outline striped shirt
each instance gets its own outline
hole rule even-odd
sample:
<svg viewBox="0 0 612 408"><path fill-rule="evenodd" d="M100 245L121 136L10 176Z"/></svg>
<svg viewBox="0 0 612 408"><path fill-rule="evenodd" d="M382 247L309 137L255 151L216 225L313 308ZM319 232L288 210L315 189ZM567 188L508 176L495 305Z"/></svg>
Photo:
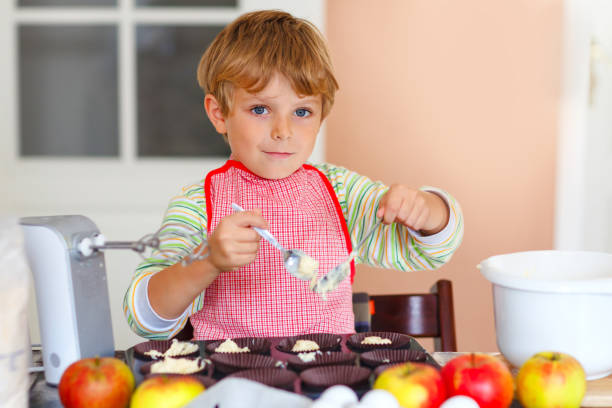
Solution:
<svg viewBox="0 0 612 408"><path fill-rule="evenodd" d="M171 337L181 330L190 316L202 308L205 291L198 295L179 318L171 320L161 318L152 309L148 301L147 288L150 277L188 254L206 239L207 214L204 179L183 188L181 193L171 200L162 223L160 251L155 251L138 266L124 298L124 313L131 328L141 336L152 339L163 339ZM448 205L450 212L449 222L443 230L434 235L423 236L399 224L381 225L360 250L355 262L374 266L405 271L432 270L447 262L458 247L463 237L463 218L460 207L450 195L439 189L425 186L421 189L438 194ZM380 199L388 191L388 187L344 168L328 164L320 164L314 166L327 177L337 197L353 243L359 242L369 226L373 223Z"/></svg>

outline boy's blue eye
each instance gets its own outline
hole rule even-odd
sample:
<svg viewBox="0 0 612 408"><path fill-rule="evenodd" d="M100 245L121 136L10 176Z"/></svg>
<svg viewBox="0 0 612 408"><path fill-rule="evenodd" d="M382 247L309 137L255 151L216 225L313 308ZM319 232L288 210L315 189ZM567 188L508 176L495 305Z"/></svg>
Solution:
<svg viewBox="0 0 612 408"><path fill-rule="evenodd" d="M253 108L252 107L251 111L256 114L259 115L265 114L267 111L267 109L263 106L257 106Z"/></svg>
<svg viewBox="0 0 612 408"><path fill-rule="evenodd" d="M300 108L295 111L296 116L301 117L306 117L310 115L312 113L306 109L302 108Z"/></svg>

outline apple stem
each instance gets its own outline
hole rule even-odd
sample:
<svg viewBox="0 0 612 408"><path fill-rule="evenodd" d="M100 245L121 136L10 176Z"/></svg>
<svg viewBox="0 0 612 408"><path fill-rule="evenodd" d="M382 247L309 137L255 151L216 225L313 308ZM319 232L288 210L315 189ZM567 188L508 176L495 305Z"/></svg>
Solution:
<svg viewBox="0 0 612 408"><path fill-rule="evenodd" d="M552 361L556 361L560 360L560 353L556 352L553 352L552 357Z"/></svg>
<svg viewBox="0 0 612 408"><path fill-rule="evenodd" d="M407 376L415 372L420 370L421 369L414 366L415 365L410 364L405 367L403 373L406 377Z"/></svg>
<svg viewBox="0 0 612 408"><path fill-rule="evenodd" d="M471 364L473 368L475 365L475 353L472 352L471 355Z"/></svg>

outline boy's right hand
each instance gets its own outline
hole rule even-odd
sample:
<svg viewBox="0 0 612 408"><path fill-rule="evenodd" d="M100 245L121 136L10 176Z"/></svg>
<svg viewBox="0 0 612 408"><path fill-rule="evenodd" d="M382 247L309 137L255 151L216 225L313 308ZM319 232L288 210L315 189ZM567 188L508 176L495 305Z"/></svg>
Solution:
<svg viewBox="0 0 612 408"><path fill-rule="evenodd" d="M267 229L269 225L262 215L261 210L257 209L256 210L233 213L221 219L212 235L209 236L208 243L210 251L209 260L219 271L230 271L253 262L255 259L259 248L261 237L252 227L256 227Z"/></svg>

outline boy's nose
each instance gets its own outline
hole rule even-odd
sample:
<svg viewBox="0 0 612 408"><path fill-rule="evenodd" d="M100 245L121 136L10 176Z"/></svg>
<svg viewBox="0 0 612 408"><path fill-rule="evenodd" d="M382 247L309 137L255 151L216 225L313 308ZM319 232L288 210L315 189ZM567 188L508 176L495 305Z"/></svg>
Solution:
<svg viewBox="0 0 612 408"><path fill-rule="evenodd" d="M274 121L274 125L272 129L271 137L276 140L281 140L286 139L292 136L291 131L291 127L288 120L283 118L279 118Z"/></svg>

